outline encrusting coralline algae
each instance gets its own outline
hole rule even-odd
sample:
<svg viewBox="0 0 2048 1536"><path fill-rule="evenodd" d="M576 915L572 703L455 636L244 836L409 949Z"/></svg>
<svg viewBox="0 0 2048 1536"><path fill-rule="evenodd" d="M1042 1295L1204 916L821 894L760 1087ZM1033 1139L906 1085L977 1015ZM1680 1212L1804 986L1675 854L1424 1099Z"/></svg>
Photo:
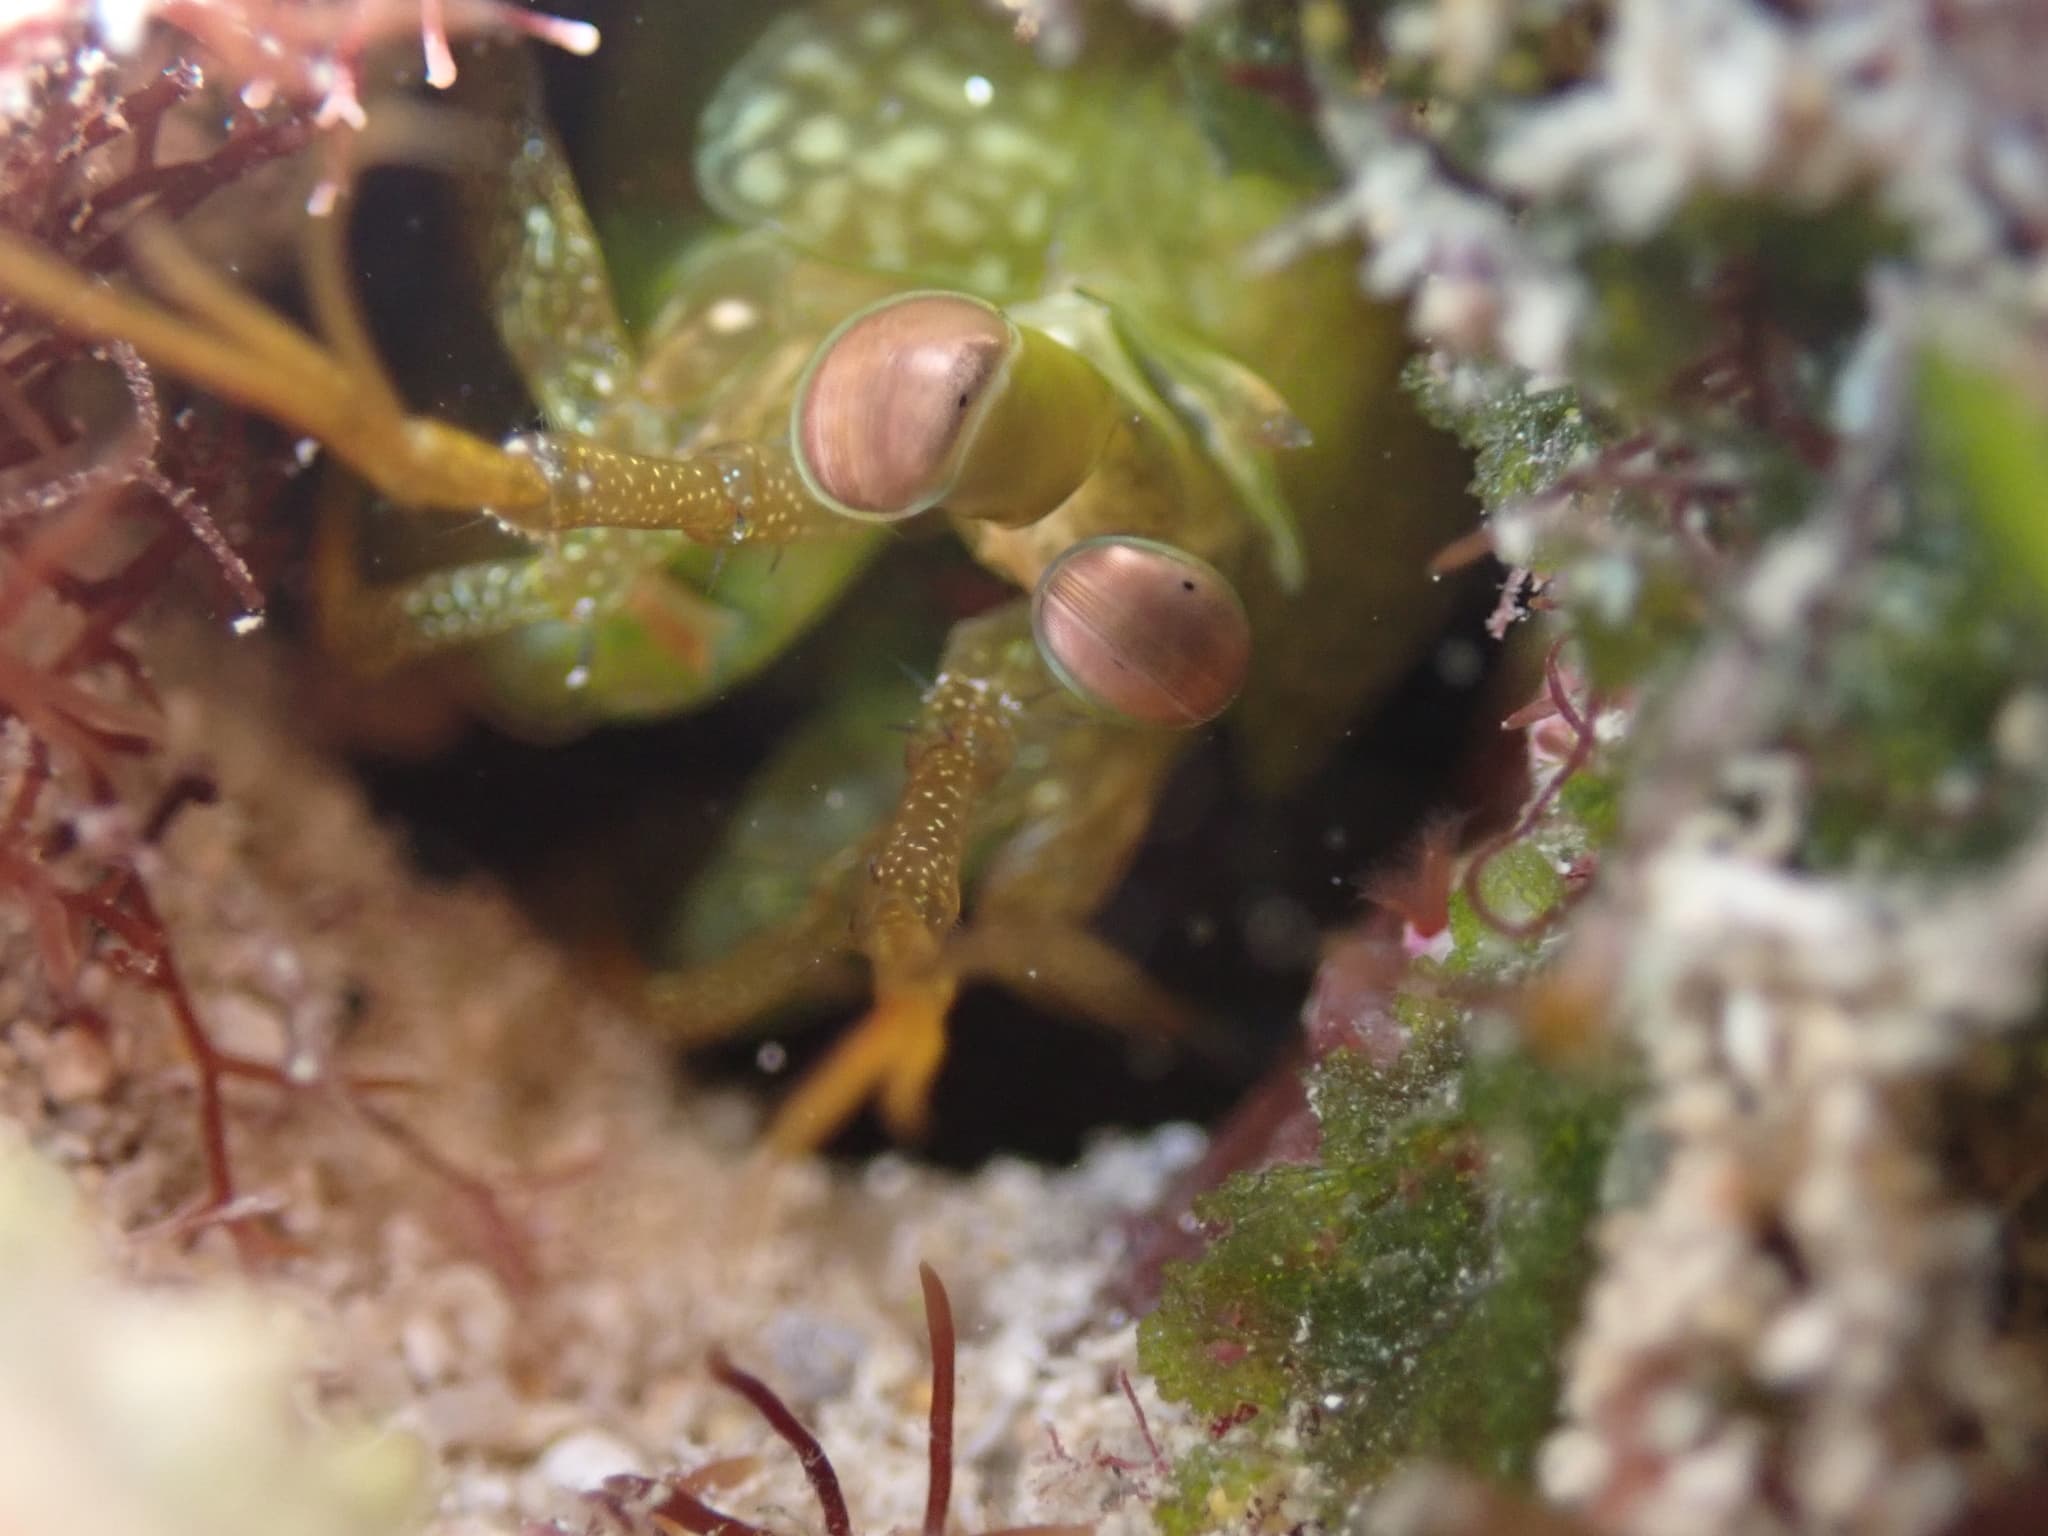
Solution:
<svg viewBox="0 0 2048 1536"><path fill-rule="evenodd" d="M2045 1426L2038 1242L2041 980L2048 943L2039 591L2019 578L2043 496L2041 310L2048 301L2048 125L2039 112L2048 15L2039 5L1827 4L1791 10L1733 0L1623 0L1618 6L1413 4L1387 14L1379 49L1350 36L1392 90L1325 89L1321 117L1346 183L1259 254L1282 263L1301 243L1362 234L1366 284L1407 302L1431 353L1416 381L1477 448L1495 549L1515 568L1503 621L1532 593L1605 696L1630 702L1599 778L1618 795L1619 819L1524 1026L1592 1005L1642 1074L1593 1235L1597 1264L1564 1359L1560 1425L1536 1455L1534 1491L1603 1531L1940 1531L2039 1462ZM1352 1509L1359 1529L1511 1530L1533 1515L1442 1477L1412 1476Z"/></svg>

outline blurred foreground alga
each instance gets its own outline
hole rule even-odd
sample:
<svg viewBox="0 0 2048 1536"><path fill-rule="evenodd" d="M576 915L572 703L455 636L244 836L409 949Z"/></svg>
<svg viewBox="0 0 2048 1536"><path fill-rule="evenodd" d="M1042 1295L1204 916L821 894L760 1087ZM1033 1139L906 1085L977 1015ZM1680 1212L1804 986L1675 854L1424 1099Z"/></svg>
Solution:
<svg viewBox="0 0 2048 1536"><path fill-rule="evenodd" d="M1467 841L1428 831L1408 867L1375 876L1358 929L1334 939L1309 1010L1308 1135L1199 1203L1207 1255L1170 1270L1139 1354L1163 1394L1198 1416L1151 1516L1174 1533L1319 1521L1348 1530L1939 1531L2025 1518L2048 1438L2048 1107L2042 985L2048 927L2048 10L2035 1L1469 0L1142 5L1240 52L1279 110L1311 112L1342 177L1331 195L1252 255L1274 264L1323 241L1363 237L1362 284L1412 306L1415 395L1473 450L1488 534L1443 563L1497 556L1506 572L1492 630L1528 646L1532 696L1503 726L1527 734L1533 790L1518 816ZM143 987L175 987L174 948L147 906L148 851L191 790L126 788L151 739L146 661L124 625L195 535L243 604L257 589L231 545L263 550L264 482L208 476L229 421L161 415L147 371L115 349L86 359L9 330L0 393L9 774L0 875L35 934L55 1001L89 1037L86 951ZM83 56L59 50L44 75L0 77L18 127L0 146L6 213L100 270L122 259L112 212L142 194L69 180L96 136L157 142L136 104L47 129ZM274 120L248 93L204 166L284 154L342 105L284 81ZM1085 8L1011 3L1040 39L1085 47ZM126 561L76 569L85 518L137 529ZM146 180L165 212L193 205L239 167ZM67 784L64 816L38 811L50 783Z"/></svg>

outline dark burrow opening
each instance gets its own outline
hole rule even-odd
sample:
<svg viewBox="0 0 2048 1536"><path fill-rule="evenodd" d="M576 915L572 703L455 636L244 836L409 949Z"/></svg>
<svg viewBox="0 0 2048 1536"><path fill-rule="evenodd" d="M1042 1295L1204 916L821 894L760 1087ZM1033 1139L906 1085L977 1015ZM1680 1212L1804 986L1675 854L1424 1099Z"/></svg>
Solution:
<svg viewBox="0 0 2048 1536"><path fill-rule="evenodd" d="M1380 708L1356 726L1310 780L1283 799L1261 802L1244 793L1220 733L1205 737L1175 772L1129 876L1096 920L1095 929L1214 1022L1223 1050L1192 1052L1118 1038L1082 1022L1049 1016L994 988L972 988L957 1005L926 1158L967 1167L1003 1151L1054 1162L1072 1159L1093 1131L1187 1119L1206 1124L1226 1112L1293 1040L1323 933L1362 914L1361 881L1399 860L1430 817L1470 809L1498 779L1484 746L1492 730L1486 668L1475 679L1471 659L1495 657L1476 596L1435 649ZM362 758L359 769L380 814L400 824L419 868L436 878L488 873L504 880L547 932L609 976L623 948L645 957L661 948L660 925L742 794L750 771L815 700L800 654L712 709L672 721L605 729L564 745L534 746L479 725L427 762ZM688 1070L700 1079L750 1084L772 1099L825 1051L851 1016L842 1009L692 1055ZM833 1145L837 1154L863 1156L887 1144L865 1116Z"/></svg>

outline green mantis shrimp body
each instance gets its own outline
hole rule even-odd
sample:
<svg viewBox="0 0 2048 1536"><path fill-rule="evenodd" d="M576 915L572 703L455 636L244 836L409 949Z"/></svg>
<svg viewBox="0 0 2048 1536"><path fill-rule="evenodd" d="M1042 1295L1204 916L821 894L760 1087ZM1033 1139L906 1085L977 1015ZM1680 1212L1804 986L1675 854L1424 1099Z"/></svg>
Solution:
<svg viewBox="0 0 2048 1536"><path fill-rule="evenodd" d="M697 404L718 381L730 394L779 343L804 356L833 321L891 288L954 287L1009 306L1084 351L1165 434L1194 446L1223 483L1217 496L1178 499L1144 529L1134 505L1116 512L1118 531L1152 532L1225 568L1252 606L1259 645L1235 740L1257 781L1272 790L1315 764L1322 746L1410 663L1443 609L1420 571L1466 516L1462 463L1417 423L1394 384L1403 349L1392 319L1358 295L1352 251L1335 249L1270 271L1252 267L1250 248L1313 197L1316 187L1240 166L1191 113L1174 48L1158 35L1101 17L1078 62L1045 69L999 23L962 4L918 3L786 9L725 72L691 136L674 125L670 84L699 50L693 41L631 55L600 138L595 184L615 189L596 213L631 287L647 294L649 371L667 368L671 400ZM857 570L839 549L786 552L767 599L781 621L830 601ZM1023 582L1074 536L1058 524L1039 530L1035 552L1013 556L1014 539L980 528L966 535ZM670 164L691 145L694 193L726 229L678 217ZM720 597L746 609L749 569L775 558L750 556L723 565Z"/></svg>
<svg viewBox="0 0 2048 1536"><path fill-rule="evenodd" d="M1462 525L1464 464L1416 423L1394 383L1403 352L1395 325L1358 295L1352 252L1335 251L1262 273L1246 259L1252 244L1302 205L1305 187L1234 166L1195 125L1155 39L1115 42L1068 72L1048 72L981 19L947 8L804 11L781 19L726 78L706 115L696 163L705 198L722 214L832 264L977 292L1068 342L1116 381L1127 404L1203 464L1151 501L1140 486L1107 513L1110 528L1164 538L1217 564L1244 593L1255 633L1253 680L1236 712L1234 742L1253 782L1274 792L1319 763L1328 742L1410 664L1443 612L1426 561ZM825 865L843 844L843 810L885 798L873 768L898 756L871 689L848 685L843 720L821 717L770 766L686 908L683 953L699 961L727 950L736 931L790 921L809 886L773 871ZM1026 749L1027 767L988 800L970 873L983 886L983 905L1084 918L1114 881L1120 860L1030 861L1033 809L1075 782L1133 781L1099 829L1107 846L1129 847L1173 743L1155 734L1067 730ZM1095 528L1050 518L1021 532L974 524L963 531L982 557L1027 585L1046 560ZM770 1011L736 966L709 966L681 997L720 1028ZM1050 987L1053 1006L1108 1013L1113 1005ZM880 656L877 688L899 680ZM1029 968L998 966L1013 985Z"/></svg>
<svg viewBox="0 0 2048 1536"><path fill-rule="evenodd" d="M1049 71L992 22L956 4L813 6L772 22L713 91L694 140L695 188L715 220L668 258L627 210L606 224L660 295L645 331L638 424L614 429L642 448L682 425L703 441L774 431L799 372L837 325L892 291L947 289L977 295L1089 361L1154 450L1023 527L979 519L958 524L978 559L1028 590L1061 551L1103 533L1157 539L1205 560L1242 592L1253 633L1253 675L1233 719L1237 753L1254 783L1272 793L1315 766L1331 739L1410 664L1442 615L1424 566L1464 519L1462 462L1416 423L1395 385L1402 349L1392 322L1358 295L1351 252L1331 251L1267 272L1247 260L1254 242L1298 209L1310 189L1234 163L1195 123L1159 38L1102 35L1073 68ZM772 1021L790 1001L852 993L861 983L843 935L873 920L851 891L885 854L858 827L903 794L903 744L887 727L917 706L898 675L889 622L853 622L837 700L773 754L681 908L676 952L690 967L658 985L659 1013L690 1041ZM946 928L965 895L972 920L951 942L950 975L987 975L1063 1009L1156 1029L1170 1005L1078 928L1117 881L1183 737L1043 709L985 783L945 782L977 803L959 831L962 891L919 908L924 926ZM838 543L731 552L712 586L705 551L681 548L671 566L720 609L731 649L661 706L717 694L792 640L895 536L867 528ZM532 209L563 207L562 197L526 194L500 205L528 210L499 269L501 325L556 419L618 420L588 385L610 362L575 345L586 329L505 287L533 280ZM642 184L657 131L625 105L606 184ZM528 675L542 699L565 672L560 641ZM593 673L576 705L616 708L612 682ZM849 1106L835 1101L807 1123L828 1128Z"/></svg>
<svg viewBox="0 0 2048 1536"><path fill-rule="evenodd" d="M1464 523L1463 464L1405 407L1396 326L1357 293L1353 253L1334 249L1274 271L1253 268L1246 252L1315 190L1232 153L1231 137L1197 125L1168 41L1104 14L1077 64L1047 69L996 19L951 0L885 0L792 9L771 22L708 96L688 163L678 156L673 58L645 47L629 62L593 160L603 243L551 135L507 71L473 108L507 128L497 171L463 188L497 331L544 421L500 446L402 411L355 324L337 262L308 263L323 350L160 245L142 268L183 314L85 284L30 249L0 241L0 291L88 334L124 338L191 379L317 436L409 516L488 511L501 531L475 557L363 591L346 554L323 561L333 632L346 650L388 663L451 650L467 656L492 714L536 736L696 708L737 688L826 618L865 569L905 563L903 517L952 530L1017 596L951 626L905 736L879 735L874 677L898 667L921 601L913 585L882 582L891 610L834 616L831 668L844 684L774 751L684 906L686 968L650 988L649 1013L686 1043L726 1038L802 1001L872 992L873 1008L784 1106L770 1138L785 1149L817 1144L871 1098L899 1134L921 1128L953 996L984 978L1125 1028L1170 1031L1186 1014L1085 925L1123 873L1188 734L1139 722L1207 719L1240 685L1190 666L1250 667L1228 726L1250 782L1272 793L1315 766L1334 737L1414 660L1442 617L1425 563ZM1169 611L1191 643L1181 656L1130 627ZM885 467L879 478L843 481L840 463Z"/></svg>

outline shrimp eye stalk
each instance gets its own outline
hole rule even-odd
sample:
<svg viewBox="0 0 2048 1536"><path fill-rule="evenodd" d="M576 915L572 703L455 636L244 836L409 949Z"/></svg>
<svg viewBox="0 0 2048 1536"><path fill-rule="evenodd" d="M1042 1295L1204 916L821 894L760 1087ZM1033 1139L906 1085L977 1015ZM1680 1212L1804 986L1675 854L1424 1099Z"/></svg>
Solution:
<svg viewBox="0 0 2048 1536"><path fill-rule="evenodd" d="M1172 729L1193 728L1214 719L1236 698L1248 674L1251 646L1249 622L1235 588L1213 566L1173 546L1136 536L1110 535L1082 541L1062 553L1043 573L1032 599L1033 632L1041 657L1055 677L1091 711L1139 724Z"/></svg>
<svg viewBox="0 0 2048 1536"><path fill-rule="evenodd" d="M895 521L941 505L958 516L1016 527L1036 521L1066 501L1098 465L1122 415L1113 388L1088 361L1042 332L1016 325L994 306L964 294L932 290L896 296L852 316L822 343L798 385L791 431L798 469L812 494L843 515L870 521Z"/></svg>

